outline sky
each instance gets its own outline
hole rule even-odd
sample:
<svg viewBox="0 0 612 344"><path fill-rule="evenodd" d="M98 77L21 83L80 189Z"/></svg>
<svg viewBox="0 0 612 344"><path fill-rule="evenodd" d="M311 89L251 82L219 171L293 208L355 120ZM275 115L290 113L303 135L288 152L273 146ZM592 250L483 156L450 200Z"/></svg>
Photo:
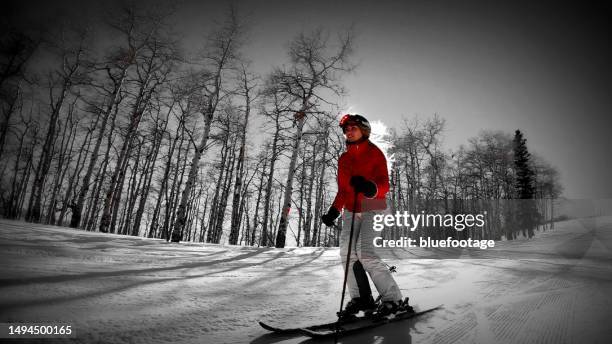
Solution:
<svg viewBox="0 0 612 344"><path fill-rule="evenodd" d="M602 2L577 2L570 4L548 1L304 1L253 1L234 1L240 14L245 15L250 28L244 54L253 61L254 70L262 75L286 61L285 46L297 33L319 27L335 32L353 26L356 32L355 59L359 64L356 72L343 78L348 94L342 101L350 111L362 114L371 121L381 121L390 127L401 127L403 118L428 117L436 113L446 120L445 148L454 150L483 129L500 130L511 134L517 129L524 131L529 150L558 168L565 189L563 196L570 198L612 198L612 134L612 96L612 26L611 6ZM223 1L176 1L175 29L182 34L187 46L198 46L203 33L221 18L228 5ZM67 10L76 13L96 13L103 2L56 1L52 4L26 0L18 3L31 18L45 18Z"/></svg>

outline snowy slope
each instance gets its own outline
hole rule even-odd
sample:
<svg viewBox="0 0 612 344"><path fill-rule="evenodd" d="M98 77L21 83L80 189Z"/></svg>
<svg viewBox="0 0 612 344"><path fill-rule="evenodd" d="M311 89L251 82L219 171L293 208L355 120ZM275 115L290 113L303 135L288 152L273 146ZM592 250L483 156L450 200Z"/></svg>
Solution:
<svg viewBox="0 0 612 344"><path fill-rule="evenodd" d="M158 240L92 233L64 228L0 220L1 271L0 322L68 322L73 324L78 338L65 341L116 343L297 343L306 341L306 337L285 337L268 334L256 322L262 320L281 326L305 325L334 320L339 303L342 275L337 249L303 248L265 249L199 244L173 244ZM494 250L450 252L445 259L428 259L434 250L399 250L390 253L387 262L398 267L396 278L404 293L414 304L422 308L443 303L445 307L416 321L400 322L342 339L344 343L576 343L609 343L612 339L612 327L608 325L612 314L612 216L561 222L554 231L540 233L535 239L498 243ZM437 250L437 257L444 256L444 250Z"/></svg>

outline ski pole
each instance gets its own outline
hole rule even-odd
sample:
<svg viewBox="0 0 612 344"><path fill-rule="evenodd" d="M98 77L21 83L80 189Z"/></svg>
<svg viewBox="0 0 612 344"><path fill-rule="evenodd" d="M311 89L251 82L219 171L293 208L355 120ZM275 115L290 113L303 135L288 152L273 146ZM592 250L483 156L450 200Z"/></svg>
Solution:
<svg viewBox="0 0 612 344"><path fill-rule="evenodd" d="M338 317L340 320L340 315L342 311L345 294L348 275L352 245L353 233L354 233L355 211L357 207L358 193L356 190L355 194L353 212L351 222L351 226L349 236L349 242L345 267L344 278L341 298L340 309L338 313Z"/></svg>

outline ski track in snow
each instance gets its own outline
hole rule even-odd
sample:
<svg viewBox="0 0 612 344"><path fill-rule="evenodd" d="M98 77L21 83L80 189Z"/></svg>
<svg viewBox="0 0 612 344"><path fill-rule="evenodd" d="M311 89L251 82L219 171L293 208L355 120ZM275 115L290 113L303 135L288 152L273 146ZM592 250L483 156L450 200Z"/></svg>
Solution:
<svg viewBox="0 0 612 344"><path fill-rule="evenodd" d="M291 327L333 321L338 309L343 275L337 248L258 248L189 243L173 244L160 240L80 231L66 228L0 220L0 255L2 260L0 282L0 322L65 322L73 324L78 337L52 342L107 343L311 343L306 337L292 337L269 334L256 323L261 320L280 327ZM557 222L555 230L538 233L534 239L499 242L493 250L452 252L441 249L421 249L386 251L387 262L398 267L395 277L403 292L419 310L444 303L444 308L415 319L389 324L374 330L341 338L342 343L606 343L612 342L612 327L607 325L612 315L612 216ZM429 259L433 253L454 259Z"/></svg>

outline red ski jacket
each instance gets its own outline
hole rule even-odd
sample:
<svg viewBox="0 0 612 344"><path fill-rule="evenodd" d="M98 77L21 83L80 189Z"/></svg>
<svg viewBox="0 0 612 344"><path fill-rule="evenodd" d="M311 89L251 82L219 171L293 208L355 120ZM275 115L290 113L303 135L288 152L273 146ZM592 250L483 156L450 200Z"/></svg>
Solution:
<svg viewBox="0 0 612 344"><path fill-rule="evenodd" d="M356 143L347 143L347 151L340 156L338 163L338 192L332 205L335 208L340 211L344 208L352 212L361 212L371 210L386 209L386 194L389 190L389 181L386 158L380 149L374 144L368 140ZM354 205L355 197L354 189L350 184L351 177L360 175L376 184L377 192L373 198L366 198L362 193L358 194L357 209L353 209Z"/></svg>

